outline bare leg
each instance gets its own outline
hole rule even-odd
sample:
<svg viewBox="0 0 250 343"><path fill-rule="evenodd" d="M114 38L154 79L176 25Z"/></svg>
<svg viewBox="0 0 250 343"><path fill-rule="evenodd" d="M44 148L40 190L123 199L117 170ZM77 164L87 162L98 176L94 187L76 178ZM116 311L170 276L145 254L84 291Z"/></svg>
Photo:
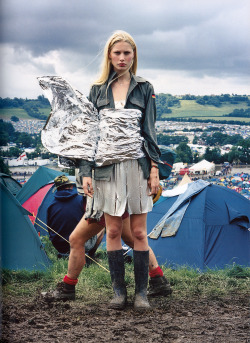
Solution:
<svg viewBox="0 0 250 343"><path fill-rule="evenodd" d="M148 245L147 234L146 225L147 217L147 213L142 213L144 214L131 214L130 219L131 231L134 238L134 250L139 251L145 251L149 249Z"/></svg>
<svg viewBox="0 0 250 343"><path fill-rule="evenodd" d="M85 218L83 217L74 230L71 234L69 239L70 241L70 251L67 276L72 279L77 279L80 274L85 263L85 249L84 245L88 239L99 233L104 227L97 222L89 224Z"/></svg>
<svg viewBox="0 0 250 343"><path fill-rule="evenodd" d="M103 228L97 235L97 240L95 246L91 249L92 250L88 252L88 255L93 256L98 248L104 236L105 229Z"/></svg>
<svg viewBox="0 0 250 343"><path fill-rule="evenodd" d="M126 244L131 248L133 249L134 247L134 239L131 232L130 225L130 219L129 217L123 220L122 238L125 243ZM151 271L158 267L158 263L154 253L152 249L149 246L149 271Z"/></svg>
<svg viewBox="0 0 250 343"><path fill-rule="evenodd" d="M114 216L108 215L110 214L105 213L105 219L107 234L107 251L111 251L120 250L122 249L121 239L122 225L122 221L121 217Z"/></svg>

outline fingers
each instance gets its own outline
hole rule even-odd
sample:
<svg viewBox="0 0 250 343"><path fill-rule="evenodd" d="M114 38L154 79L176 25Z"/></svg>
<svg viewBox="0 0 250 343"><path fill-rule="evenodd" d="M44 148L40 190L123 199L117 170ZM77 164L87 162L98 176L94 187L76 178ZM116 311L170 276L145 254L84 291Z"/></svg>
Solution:
<svg viewBox="0 0 250 343"><path fill-rule="evenodd" d="M83 177L83 186L84 194L88 196L93 197L94 192L92 182L92 178L90 177Z"/></svg>
<svg viewBox="0 0 250 343"><path fill-rule="evenodd" d="M160 187L159 180L160 179L154 179L152 182L149 178L148 183L148 185L150 190L149 195L152 195L157 194L158 191Z"/></svg>
<svg viewBox="0 0 250 343"><path fill-rule="evenodd" d="M159 187L151 187L151 189L149 195L153 195L158 193Z"/></svg>

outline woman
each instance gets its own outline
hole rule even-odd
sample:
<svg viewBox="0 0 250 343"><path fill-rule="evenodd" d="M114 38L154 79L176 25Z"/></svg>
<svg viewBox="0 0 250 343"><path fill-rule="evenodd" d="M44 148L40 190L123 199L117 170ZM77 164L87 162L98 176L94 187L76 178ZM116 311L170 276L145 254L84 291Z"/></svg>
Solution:
<svg viewBox="0 0 250 343"><path fill-rule="evenodd" d="M147 212L151 211L153 204L151 195L156 194L159 188L159 181L158 164L160 153L156 140L155 125L156 116L155 97L152 85L142 78L136 76L137 62L137 49L134 40L127 32L117 31L110 37L105 46L103 66L100 78L93 85L90 92L89 99L99 111L101 119L101 126L105 132L102 138L102 130L98 149L108 153L103 161L99 152L100 161L94 169L94 181L92 177L92 171L93 165L87 161L81 161L79 175L83 176L83 185L84 193L90 197L95 193L93 208L94 212L104 211L107 233L107 250L112 283L114 291L114 296L109 307L119 309L124 309L127 299L126 288L124 278L125 274L121 240L122 224L121 216L127 208L130 215L130 222L132 234L134 239L135 309L142 310L150 308L147 298L147 292L149 257L149 251L146 226ZM118 150L114 142L118 141ZM129 144L131 136L133 144Z"/></svg>

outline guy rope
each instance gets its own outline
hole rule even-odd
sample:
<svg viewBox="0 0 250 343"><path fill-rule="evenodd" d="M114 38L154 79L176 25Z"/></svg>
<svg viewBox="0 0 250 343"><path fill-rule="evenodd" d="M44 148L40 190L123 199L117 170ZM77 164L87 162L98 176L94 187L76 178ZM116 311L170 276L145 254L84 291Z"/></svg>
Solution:
<svg viewBox="0 0 250 343"><path fill-rule="evenodd" d="M37 220L45 226L50 230L60 237L68 243L70 244L70 243L66 238L62 236L54 230L41 220L37 217L36 218L33 212L32 216L36 219L34 220ZM95 263L100 267L104 269L105 271L109 272L109 270L105 268L105 267L100 264L95 260L89 256L89 255L85 253L85 256ZM49 231L46 229L41 225L35 221L34 222L34 223L47 232Z"/></svg>

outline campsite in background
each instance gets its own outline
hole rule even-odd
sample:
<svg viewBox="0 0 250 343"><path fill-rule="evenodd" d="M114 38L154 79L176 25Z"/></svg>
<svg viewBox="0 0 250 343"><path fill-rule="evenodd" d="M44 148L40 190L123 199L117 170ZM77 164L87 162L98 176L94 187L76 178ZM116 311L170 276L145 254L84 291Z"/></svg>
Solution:
<svg viewBox="0 0 250 343"><path fill-rule="evenodd" d="M144 332L159 341L164 341L166 336L176 337L176 330L184 333L186 342L195 335L201 335L202 342L207 343L215 336L220 343L226 338L229 324L231 341L238 342L238 337L246 337L248 330L247 312L248 308L249 253L249 200L233 190L211 183L190 193L190 187L198 184L186 175L176 185L170 184L169 189L165 189L148 217L148 234L153 234L158 238L149 238L150 245L154 250L163 270L167 274L173 289L173 294L169 298L158 297L149 300L153 307L153 317L151 312L144 314L143 321L140 316L135 317L132 305L132 298L134 290L132 265L128 262L132 259L126 257L126 281L128 285L128 293L131 304L125 313L125 317L117 317L117 311L107 309L107 304L111 296L109 273L94 262L82 271L78 284L78 299L74 302L69 301L60 304L44 302L40 296L40 289L51 289L62 277L67 269L67 260L57 259L57 255L47 236L46 217L46 209L53 197L53 179L63 173L44 167L40 167L17 192L16 196L10 192L16 193L16 182L3 176L1 184L2 237L3 256L2 260L3 274L3 337L14 343L22 341L42 340L48 342L54 342L54 331L57 326L57 336L63 341L77 342L79 338L92 343L111 340L118 335L125 335L125 342L132 342L138 335L134 328L135 323ZM171 224L171 216L180 223L179 227L174 226L175 232L173 236L161 237L169 233L168 226L156 231L152 230L165 218L164 223ZM97 253L98 263L107 269L107 259L104 241ZM117 321L123 332L113 325ZM209 329L211 325L222 331L216 331ZM130 253L125 246L125 256ZM176 207L178 199L182 199ZM75 177L68 176L72 181ZM99 330L100 324L103 329Z"/></svg>

